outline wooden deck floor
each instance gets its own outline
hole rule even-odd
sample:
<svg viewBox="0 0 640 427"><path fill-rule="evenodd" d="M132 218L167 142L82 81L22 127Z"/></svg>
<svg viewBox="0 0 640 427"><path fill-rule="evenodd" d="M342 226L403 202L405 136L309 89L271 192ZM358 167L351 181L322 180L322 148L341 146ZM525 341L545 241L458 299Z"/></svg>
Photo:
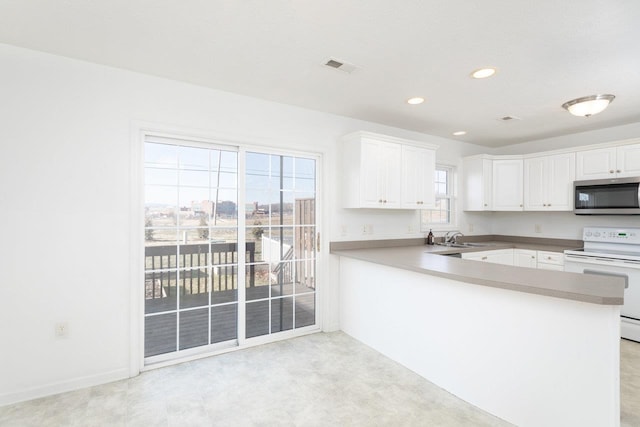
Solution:
<svg viewBox="0 0 640 427"><path fill-rule="evenodd" d="M176 312L145 317L145 357L152 356L195 347L237 339L237 298L237 290L213 292L211 296L212 304L231 303L226 305L209 307L209 294L180 296L180 308L188 311L180 311L179 326ZM315 321L315 294L312 289L300 285L296 286L295 307L292 295L293 285L271 287L271 300L255 301L255 300L269 297L269 288L265 286L246 289L246 334L247 338L293 329L295 312L295 328L313 325ZM146 300L146 314L175 310L178 302L175 296ZM269 310L271 310L271 329L269 329ZM211 309L211 321L209 324L209 309Z"/></svg>

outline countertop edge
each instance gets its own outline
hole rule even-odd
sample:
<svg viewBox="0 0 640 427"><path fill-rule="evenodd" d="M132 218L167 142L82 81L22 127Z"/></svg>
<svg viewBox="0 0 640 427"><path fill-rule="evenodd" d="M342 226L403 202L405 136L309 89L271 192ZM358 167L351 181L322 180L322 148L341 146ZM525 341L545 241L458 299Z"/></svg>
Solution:
<svg viewBox="0 0 640 427"><path fill-rule="evenodd" d="M555 289L543 286L538 287L530 284L523 284L489 278L480 278L426 267L409 262L397 262L397 260L385 259L378 256L367 255L368 250L345 249L331 251L333 255L341 256L414 272L477 285L509 290L526 293L601 305L623 305L624 297L607 296L576 292L560 289ZM482 263L485 269L490 269L494 266L505 268L525 268L503 265ZM557 275L561 281L561 274L573 274L562 272L546 271L545 274ZM458 259L448 259L452 262L478 262ZM442 256L435 253L431 254L425 254L425 256ZM499 275L497 267L495 275ZM624 285L620 281L621 289Z"/></svg>

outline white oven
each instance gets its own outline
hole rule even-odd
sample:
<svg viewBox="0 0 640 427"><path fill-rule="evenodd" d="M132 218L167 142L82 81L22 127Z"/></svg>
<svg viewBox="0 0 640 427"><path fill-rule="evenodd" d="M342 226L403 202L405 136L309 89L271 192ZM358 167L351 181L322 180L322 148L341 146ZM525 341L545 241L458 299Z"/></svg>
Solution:
<svg viewBox="0 0 640 427"><path fill-rule="evenodd" d="M565 271L588 274L623 277L627 283L624 294L624 304L621 308L621 337L640 342L640 228L586 227L583 231L584 249L565 251Z"/></svg>

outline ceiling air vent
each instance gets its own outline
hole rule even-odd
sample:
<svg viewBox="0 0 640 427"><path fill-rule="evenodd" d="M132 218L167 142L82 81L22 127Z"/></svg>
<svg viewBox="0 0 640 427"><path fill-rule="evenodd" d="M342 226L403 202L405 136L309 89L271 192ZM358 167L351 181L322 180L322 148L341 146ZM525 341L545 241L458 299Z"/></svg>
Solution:
<svg viewBox="0 0 640 427"><path fill-rule="evenodd" d="M325 62L325 66L349 73L353 72L357 67L356 66L334 58L330 58Z"/></svg>

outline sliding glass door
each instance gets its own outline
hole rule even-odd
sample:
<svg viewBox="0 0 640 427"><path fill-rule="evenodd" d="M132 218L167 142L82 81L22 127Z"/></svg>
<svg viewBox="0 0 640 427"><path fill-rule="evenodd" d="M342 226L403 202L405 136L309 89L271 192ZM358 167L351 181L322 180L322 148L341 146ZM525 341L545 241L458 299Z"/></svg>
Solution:
<svg viewBox="0 0 640 427"><path fill-rule="evenodd" d="M144 354L147 361L164 360L194 351L214 349L218 346L232 346L251 338L316 325L316 158L243 151L243 148L192 143L147 135L144 147L145 293ZM244 185L238 188L239 176Z"/></svg>
<svg viewBox="0 0 640 427"><path fill-rule="evenodd" d="M247 284L246 295L246 337L256 337L315 324L315 276L316 204L315 181L316 167L314 159L250 152L246 154L245 184L247 201L246 220L246 237L249 244L256 248L256 259L247 266L248 275L255 275L255 282Z"/></svg>

